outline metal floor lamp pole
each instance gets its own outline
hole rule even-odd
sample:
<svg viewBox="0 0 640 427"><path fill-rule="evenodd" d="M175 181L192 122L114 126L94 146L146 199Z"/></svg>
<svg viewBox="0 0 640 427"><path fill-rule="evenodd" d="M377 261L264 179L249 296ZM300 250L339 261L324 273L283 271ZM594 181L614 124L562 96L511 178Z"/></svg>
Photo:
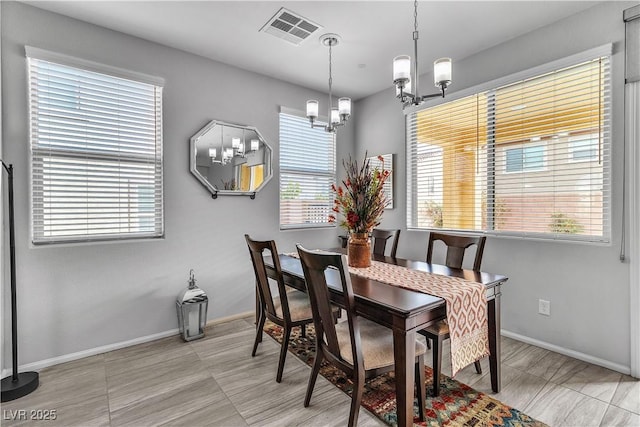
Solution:
<svg viewBox="0 0 640 427"><path fill-rule="evenodd" d="M1 402L11 401L27 395L36 390L39 384L39 376L37 372L28 372L18 373L17 334L17 318L16 285L15 246L13 185L13 164L8 166L2 161L3 168L7 171L8 177L9 210L10 260L11 282L11 306L12 328L12 356L13 372L11 376L1 379Z"/></svg>

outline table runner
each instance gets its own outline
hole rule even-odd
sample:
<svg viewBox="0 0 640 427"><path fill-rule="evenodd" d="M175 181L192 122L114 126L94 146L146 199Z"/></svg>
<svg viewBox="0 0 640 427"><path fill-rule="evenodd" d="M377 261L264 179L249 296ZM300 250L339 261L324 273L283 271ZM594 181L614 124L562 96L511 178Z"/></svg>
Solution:
<svg viewBox="0 0 640 427"><path fill-rule="evenodd" d="M430 273L376 261L372 261L371 267L359 268L349 267L350 273L387 284L425 293L442 298L446 301L447 311L447 322L449 326L450 334L452 376L468 365L484 357L489 355L486 290L484 285L464 279Z"/></svg>
<svg viewBox="0 0 640 427"><path fill-rule="evenodd" d="M350 273L370 279L443 298L446 302L447 320L450 332L452 378L460 370L468 365L489 355L486 289L481 283L473 282L465 279L430 273L376 261L372 261L371 266L366 268L348 267ZM299 258L298 253L287 253L287 255Z"/></svg>

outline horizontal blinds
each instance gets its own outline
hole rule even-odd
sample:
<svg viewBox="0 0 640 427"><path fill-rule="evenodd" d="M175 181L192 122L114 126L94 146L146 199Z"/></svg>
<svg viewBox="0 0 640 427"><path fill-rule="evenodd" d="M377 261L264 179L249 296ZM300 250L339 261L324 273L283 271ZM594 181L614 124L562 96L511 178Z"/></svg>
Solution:
<svg viewBox="0 0 640 427"><path fill-rule="evenodd" d="M607 56L413 113L407 116L408 155L411 160L409 226L413 228L440 228L454 230L482 231L488 233L574 240L610 241L610 192L610 119L609 62Z"/></svg>
<svg viewBox="0 0 640 427"><path fill-rule="evenodd" d="M33 243L44 243L162 236L163 230L161 87L28 57L29 77L32 168L32 201Z"/></svg>
<svg viewBox="0 0 640 427"><path fill-rule="evenodd" d="M325 226L332 225L327 221L333 205L333 196L331 192L331 186L335 181L335 144L334 135L318 128L312 129L307 119L290 114L280 113L280 228L292 228Z"/></svg>

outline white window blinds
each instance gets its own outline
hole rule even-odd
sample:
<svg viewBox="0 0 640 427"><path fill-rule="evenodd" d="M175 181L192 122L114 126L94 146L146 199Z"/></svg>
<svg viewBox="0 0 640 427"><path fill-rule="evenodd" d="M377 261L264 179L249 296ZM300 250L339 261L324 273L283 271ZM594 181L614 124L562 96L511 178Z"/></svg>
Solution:
<svg viewBox="0 0 640 427"><path fill-rule="evenodd" d="M311 128L307 119L302 117L281 112L280 117L280 229L311 227L334 226L328 220L333 204L333 197L330 186L335 183L336 176L335 141L334 134L327 132L320 128Z"/></svg>
<svg viewBox="0 0 640 427"><path fill-rule="evenodd" d="M163 236L162 106L162 86L126 79L49 61L28 54L30 109L32 187L32 239L35 244L147 237Z"/></svg>
<svg viewBox="0 0 640 427"><path fill-rule="evenodd" d="M609 59L605 56L481 92L407 115L408 179L408 228L438 228L457 231L479 231L487 234L607 242L610 238L610 136L609 121L610 109Z"/></svg>

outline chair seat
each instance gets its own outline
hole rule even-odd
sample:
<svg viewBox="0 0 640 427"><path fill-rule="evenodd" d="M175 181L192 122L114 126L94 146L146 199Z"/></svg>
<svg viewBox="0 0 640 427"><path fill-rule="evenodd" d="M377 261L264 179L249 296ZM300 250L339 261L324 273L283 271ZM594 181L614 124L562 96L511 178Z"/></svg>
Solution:
<svg viewBox="0 0 640 427"><path fill-rule="evenodd" d="M287 298L291 319L294 322L308 319L312 319L312 311L308 295L300 291L295 290L291 291L287 291ZM274 307L279 318L284 318L280 297L274 297Z"/></svg>
<svg viewBox="0 0 640 427"><path fill-rule="evenodd" d="M425 328L424 327L424 331L433 336L449 335L449 328L448 324L445 320L441 320Z"/></svg>
<svg viewBox="0 0 640 427"><path fill-rule="evenodd" d="M390 329L370 321L363 318L358 318L359 323L363 357L365 370L370 370L389 366L394 364L393 334ZM340 349L340 356L352 365L353 363L349 327L347 322L341 322L336 325L336 331L338 342ZM415 348L416 356L426 353L426 346L421 342L416 340Z"/></svg>
<svg viewBox="0 0 640 427"><path fill-rule="evenodd" d="M312 311L309 299L308 294L294 289L287 289L287 298L292 322L307 320L312 320ZM279 297L274 297L274 307L278 317L283 318L283 314L281 305L281 301ZM341 309L338 307L332 306L333 311L337 313Z"/></svg>

